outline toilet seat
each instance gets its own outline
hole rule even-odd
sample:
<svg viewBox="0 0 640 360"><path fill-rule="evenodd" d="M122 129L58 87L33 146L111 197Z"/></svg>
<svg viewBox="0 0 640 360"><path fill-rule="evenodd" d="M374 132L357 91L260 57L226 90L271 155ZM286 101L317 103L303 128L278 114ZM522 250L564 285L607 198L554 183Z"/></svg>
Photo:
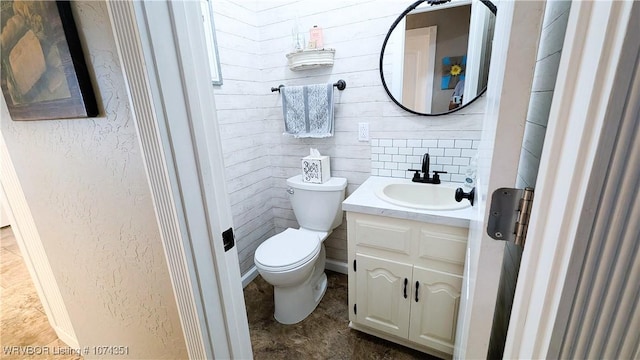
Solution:
<svg viewBox="0 0 640 360"><path fill-rule="evenodd" d="M272 237L263 242L256 250L254 259L257 267L269 271L280 272L294 269L308 262L316 257L320 251L322 242L317 233L288 228L283 232Z"/></svg>

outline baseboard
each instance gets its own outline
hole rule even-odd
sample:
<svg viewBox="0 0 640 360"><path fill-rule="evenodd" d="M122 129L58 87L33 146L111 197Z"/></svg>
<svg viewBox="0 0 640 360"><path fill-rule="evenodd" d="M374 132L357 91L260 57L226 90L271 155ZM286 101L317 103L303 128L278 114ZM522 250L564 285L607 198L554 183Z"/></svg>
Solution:
<svg viewBox="0 0 640 360"><path fill-rule="evenodd" d="M243 288L244 288L255 279L258 275L258 270L256 266L255 265L247 271L241 278L242 280L242 284Z"/></svg>
<svg viewBox="0 0 640 360"><path fill-rule="evenodd" d="M74 349L79 349L80 347L76 338L70 335L58 326L53 326L55 332L60 340L71 348Z"/></svg>
<svg viewBox="0 0 640 360"><path fill-rule="evenodd" d="M344 274L348 274L348 265L346 262L342 262L337 260L327 259L325 265L325 269Z"/></svg>

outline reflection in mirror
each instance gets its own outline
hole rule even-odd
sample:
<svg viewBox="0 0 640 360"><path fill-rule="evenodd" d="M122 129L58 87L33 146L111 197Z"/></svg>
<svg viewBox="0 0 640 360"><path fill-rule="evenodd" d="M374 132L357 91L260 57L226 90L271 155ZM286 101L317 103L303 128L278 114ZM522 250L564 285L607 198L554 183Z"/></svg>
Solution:
<svg viewBox="0 0 640 360"><path fill-rule="evenodd" d="M488 1L474 0L454 0L445 4L431 5L421 0L408 7L398 18L391 27L383 44L380 60L380 74L386 91L394 102L409 112L422 115L438 115L457 110L472 102L485 91L487 83L495 18L495 6Z"/></svg>

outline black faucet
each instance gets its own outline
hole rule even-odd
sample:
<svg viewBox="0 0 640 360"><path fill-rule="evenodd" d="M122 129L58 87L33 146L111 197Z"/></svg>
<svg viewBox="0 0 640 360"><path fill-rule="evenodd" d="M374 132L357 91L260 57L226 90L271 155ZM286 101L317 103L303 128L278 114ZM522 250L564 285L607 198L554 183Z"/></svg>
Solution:
<svg viewBox="0 0 640 360"><path fill-rule="evenodd" d="M412 179L412 182L426 183L439 184L441 183L440 179L439 174L446 173L448 172L444 171L433 171L433 177L430 176L430 158L428 152L423 155L422 166L422 170L412 169L408 169L408 171L415 171L414 175ZM425 175L423 176L419 175L421 171Z"/></svg>

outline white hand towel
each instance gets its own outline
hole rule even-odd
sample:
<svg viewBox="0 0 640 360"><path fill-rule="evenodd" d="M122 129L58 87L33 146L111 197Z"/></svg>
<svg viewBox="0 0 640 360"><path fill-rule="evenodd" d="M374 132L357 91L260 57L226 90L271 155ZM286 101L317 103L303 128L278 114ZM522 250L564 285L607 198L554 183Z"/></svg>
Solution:
<svg viewBox="0 0 640 360"><path fill-rule="evenodd" d="M297 138L321 138L333 136L334 122L333 83L302 86L281 87L282 97L284 122L285 128L285 134L293 136Z"/></svg>

